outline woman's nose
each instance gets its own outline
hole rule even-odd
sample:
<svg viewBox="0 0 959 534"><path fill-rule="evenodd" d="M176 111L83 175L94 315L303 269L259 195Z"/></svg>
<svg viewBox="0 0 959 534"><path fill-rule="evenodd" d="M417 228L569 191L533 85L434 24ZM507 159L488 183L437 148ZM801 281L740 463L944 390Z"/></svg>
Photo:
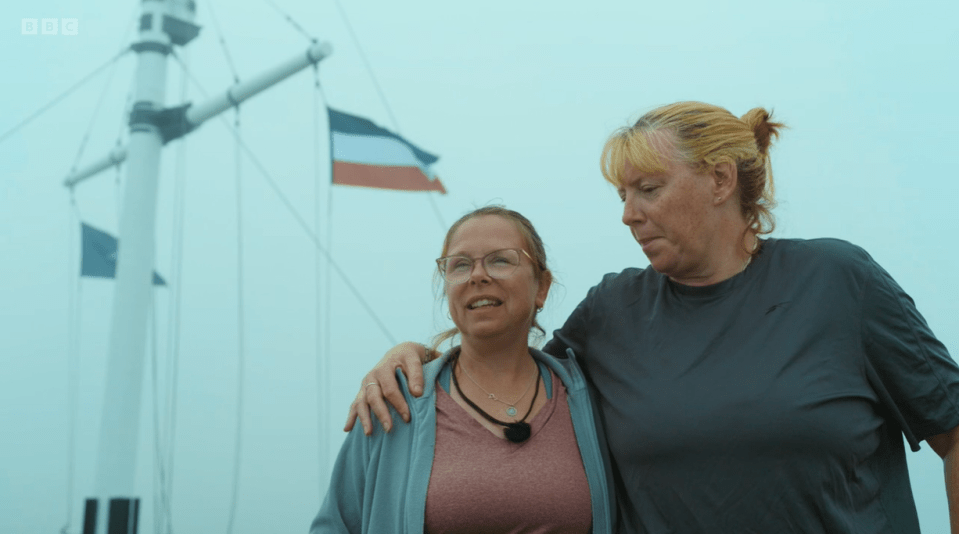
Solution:
<svg viewBox="0 0 959 534"><path fill-rule="evenodd" d="M638 222L642 222L643 213L641 209L639 209L631 195L627 195L623 205L622 223L628 226Z"/></svg>
<svg viewBox="0 0 959 534"><path fill-rule="evenodd" d="M486 271L483 261L478 261L474 260L469 278L470 282L489 281L490 277Z"/></svg>

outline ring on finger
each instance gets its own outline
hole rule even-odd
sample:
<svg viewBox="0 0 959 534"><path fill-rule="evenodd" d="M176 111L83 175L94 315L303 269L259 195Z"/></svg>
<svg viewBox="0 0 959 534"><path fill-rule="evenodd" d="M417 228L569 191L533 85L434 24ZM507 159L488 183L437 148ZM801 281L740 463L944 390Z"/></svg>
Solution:
<svg viewBox="0 0 959 534"><path fill-rule="evenodd" d="M370 386L374 385L378 385L378 383L376 382L372 382L365 384L364 389L364 390Z"/></svg>

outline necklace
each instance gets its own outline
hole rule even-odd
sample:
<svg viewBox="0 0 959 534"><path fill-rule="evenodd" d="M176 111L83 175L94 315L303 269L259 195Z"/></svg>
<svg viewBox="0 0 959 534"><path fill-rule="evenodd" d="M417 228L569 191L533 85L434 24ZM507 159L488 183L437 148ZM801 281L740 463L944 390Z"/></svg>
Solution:
<svg viewBox="0 0 959 534"><path fill-rule="evenodd" d="M530 414L538 396L538 384L541 377L539 366L537 364L537 374L536 379L537 387L532 400L528 411L519 422L514 422L508 423L495 419L480 408L467 397L460 386L455 372L458 359L458 353L451 363L452 367L451 372L453 381L462 398L467 402L467 404L492 423L504 426L504 434L507 439L514 443L521 443L530 437L531 433L531 426L524 421Z"/></svg>
<svg viewBox="0 0 959 534"><path fill-rule="evenodd" d="M471 376L466 367L462 367L463 370L467 377L478 387L488 395L488 398L495 401L506 405L505 413L511 417L515 417L517 413L515 406L519 401L523 399L528 392L534 381L536 381L538 374L533 379L524 391L522 395L513 402L507 402L498 398L492 393L491 393L484 388Z"/></svg>

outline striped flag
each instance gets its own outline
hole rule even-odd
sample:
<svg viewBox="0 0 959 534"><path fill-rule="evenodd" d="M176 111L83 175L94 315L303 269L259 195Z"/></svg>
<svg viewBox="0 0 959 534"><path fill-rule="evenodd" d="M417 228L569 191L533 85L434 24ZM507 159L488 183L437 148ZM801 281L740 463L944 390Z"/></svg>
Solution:
<svg viewBox="0 0 959 534"><path fill-rule="evenodd" d="M411 191L437 191L445 195L446 190L430 168L438 160L437 156L427 153L400 136L376 125L367 119L328 108L333 166L333 184Z"/></svg>

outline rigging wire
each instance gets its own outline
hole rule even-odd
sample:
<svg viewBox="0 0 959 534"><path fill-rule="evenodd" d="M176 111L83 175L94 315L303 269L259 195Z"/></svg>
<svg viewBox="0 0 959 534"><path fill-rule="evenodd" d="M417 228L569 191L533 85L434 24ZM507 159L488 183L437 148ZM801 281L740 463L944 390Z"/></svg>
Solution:
<svg viewBox="0 0 959 534"><path fill-rule="evenodd" d="M383 90L376 76L356 33L351 24L344 8L338 0L333 0L356 47L376 91L390 119L392 125L398 134L402 135L402 131L398 121L395 116ZM426 194L428 199L442 231L445 231L447 227L445 220L440 211L433 194Z"/></svg>
<svg viewBox="0 0 959 534"><path fill-rule="evenodd" d="M80 313L81 282L79 274L80 268L72 272L73 260L79 256L80 247L76 235L81 217L76 202L73 187L70 192L71 215L68 222L68 276L68 313L67 356L68 388L67 401L68 425L67 456L67 508L66 521L60 532L66 534L71 525L73 514L73 500L75 472L76 440L76 431L78 412L79 377Z"/></svg>
<svg viewBox="0 0 959 534"><path fill-rule="evenodd" d="M120 162L115 167L114 195L116 228L117 226L119 229L123 208L122 209L123 192L123 184L121 178L124 162Z"/></svg>
<svg viewBox="0 0 959 534"><path fill-rule="evenodd" d="M75 172L84 152L99 113L112 82L118 66L119 62L115 60L110 68L107 78L99 98L95 106L86 130L81 140L78 150L71 167L71 172Z"/></svg>
<svg viewBox="0 0 959 534"><path fill-rule="evenodd" d="M345 10L338 0L333 0L365 67L379 98L387 113L394 129L398 134L402 135L400 125L376 76L371 64L347 15ZM269 4L298 31L315 43L317 39L310 34L287 13L278 6L271 0L263 0ZM446 231L447 225L445 219L439 209L434 195L426 194L429 202L442 231ZM317 90L323 93L317 82ZM324 94L324 101L327 101Z"/></svg>
<svg viewBox="0 0 959 534"><path fill-rule="evenodd" d="M125 160L115 164L114 187L115 219L115 227L120 228L123 206L123 188L122 173L124 168ZM128 106L121 121L121 125L116 142L117 147L122 146L123 135L126 131L125 125L128 121L127 118L132 111L135 76L133 81L131 81L131 86L129 90L127 102Z"/></svg>
<svg viewBox="0 0 959 534"><path fill-rule="evenodd" d="M426 196L429 200L430 204L437 219L437 221L440 226L441 231L445 231L448 227L445 221L445 219L440 211L433 194L428 193Z"/></svg>
<svg viewBox="0 0 959 534"><path fill-rule="evenodd" d="M175 157L174 186L174 210L171 279L171 301L169 305L168 332L168 359L167 380L169 385L166 428L167 441L165 445L168 456L167 485L165 489L167 496L165 512L166 518L167 533L172 532L172 491L175 455L174 451L175 443L178 390L178 378L180 347L181 304L182 286L181 279L183 255L183 243L185 207L186 135L178 140ZM181 72L180 102L185 102L188 95L188 79L185 72ZM189 62L188 50L184 61Z"/></svg>
<svg viewBox="0 0 959 534"><path fill-rule="evenodd" d="M235 146L236 205L237 223L237 285L238 305L237 310L238 336L237 419L232 493L227 531L228 534L232 533L234 524L239 487L240 462L242 454L242 432L245 371L245 358L244 301L243 283L244 279L243 229L242 190L242 153L239 145L240 115L240 107L235 106L235 128L238 133Z"/></svg>
<svg viewBox="0 0 959 534"><path fill-rule="evenodd" d="M317 324L316 347L318 418L318 441L320 498L322 498L329 483L328 473L329 457L330 370L330 338L331 334L329 317L331 296L328 272L329 267L323 268L323 258L317 250L315 254L316 267L316 318ZM320 123L320 85L318 64L313 64L314 79L313 104L314 163L315 203L314 216L315 220L314 231L319 235L321 227L320 221L322 211L326 212L326 222L323 226L327 233L326 241L328 250L332 251L331 228L332 219L331 214L332 204L330 192L328 195L325 210L321 210L321 202L322 166L319 147L321 138ZM325 305L322 294L326 294ZM327 186L328 191L332 190L332 186Z"/></svg>
<svg viewBox="0 0 959 534"><path fill-rule="evenodd" d="M137 76L134 74L131 78L120 122L115 147L121 147L124 136L128 131L129 123L129 117L132 112L134 95L136 87ZM118 193L115 198L116 200L116 219L117 227L119 227L122 200L121 189L121 182L122 162L115 166L116 172L115 176L116 190ZM120 42L120 46L128 40L130 35L137 26L135 23L140 7L135 5L131 11L126 31Z"/></svg>
<svg viewBox="0 0 959 534"><path fill-rule="evenodd" d="M338 0L333 0L355 45L380 99L386 110L393 126L399 133L399 123L394 115L391 107L381 87L357 35L344 9Z"/></svg>
<svg viewBox="0 0 959 534"><path fill-rule="evenodd" d="M129 52L130 48L125 48L106 62L92 71L70 87L65 91L43 106L16 125L0 135L0 144L4 141L60 102L89 81L105 69L120 59L124 55Z"/></svg>
<svg viewBox="0 0 959 534"><path fill-rule="evenodd" d="M350 279L346 273L332 257L328 249L321 244L318 237L311 231L309 226L294 208L292 204L279 188L276 182L253 152L242 140L238 133L234 131L232 132L239 141L241 147L266 180L268 184L313 243L326 257L329 263L333 268L350 291L373 319L381 331L391 343L396 344L395 339Z"/></svg>
<svg viewBox="0 0 959 534"><path fill-rule="evenodd" d="M166 485L165 476L165 465L161 450L163 439L160 425L159 408L160 404L158 380L157 314L156 309L157 301L151 279L151 300L150 313L151 327L150 331L151 353L151 378L152 406L154 438L154 516L154 533L162 533L163 519L162 511L165 505L165 497L163 489Z"/></svg>
<svg viewBox="0 0 959 534"><path fill-rule="evenodd" d="M333 258L329 251L320 241L318 237L294 207L291 202L279 187L276 181L253 151L246 144L239 133L221 116L220 121L232 134L255 167L302 230L319 250L323 253L330 265L353 295L373 320L384 335L392 344L396 344L396 340L363 296L352 282L347 274ZM192 83L206 96L206 92L198 83L195 77L187 71ZM183 65L176 53L170 53L174 58Z"/></svg>
<svg viewBox="0 0 959 534"><path fill-rule="evenodd" d="M132 112L134 95L136 88L136 75L131 80L129 86L123 114L120 121L120 125L118 129L115 145L118 148L123 146L124 137L128 130L129 117ZM120 225L122 210L123 189L122 174L125 162L125 160L114 165L115 174L114 177L114 183L116 227Z"/></svg>
<svg viewBox="0 0 959 534"><path fill-rule="evenodd" d="M133 101L135 89L136 75L131 80L124 107L124 112L121 118L114 147L119 148L123 146L124 137L128 130L129 117L132 112L134 102ZM125 161L114 164L115 206L116 226L119 227L122 210L122 172Z"/></svg>
<svg viewBox="0 0 959 534"><path fill-rule="evenodd" d="M154 450L154 516L154 532L160 534L164 531L165 511L167 507L167 495L165 491L167 474L167 465L162 446L164 442L164 431L160 423L160 405L161 407L158 366L159 352L158 345L157 308L156 289L151 282L151 295L150 312L151 327L150 331L151 365L150 374L151 380Z"/></svg>
<svg viewBox="0 0 959 534"><path fill-rule="evenodd" d="M122 142L124 135L128 130L129 117L132 112L135 87L135 77L131 82L129 87L124 106L124 112L122 116L118 130L116 144L117 147L122 146Z"/></svg>
<svg viewBox="0 0 959 534"><path fill-rule="evenodd" d="M296 22L292 17L279 7L276 3L271 0L263 0L277 11L291 26L308 39L314 42L318 40L303 28L303 26Z"/></svg>
<svg viewBox="0 0 959 534"><path fill-rule="evenodd" d="M233 76L235 83L239 83L240 79L233 60L217 18L215 12L212 0L209 0L207 3L216 32L228 66Z"/></svg>
<svg viewBox="0 0 959 534"><path fill-rule="evenodd" d="M397 133L402 135L399 123L374 72L371 64L347 15L345 10L338 0L333 0L356 48L380 100L388 115L392 126ZM263 0L270 5L299 32L313 42L318 40L309 33L287 13L271 0ZM427 197L434 214L440 226L441 231L445 231L447 224L436 202L434 195L428 193Z"/></svg>
<svg viewBox="0 0 959 534"><path fill-rule="evenodd" d="M333 205L332 168L332 149L329 156L331 164L330 169L330 178L327 184L327 208L326 242L332 255L333 235L333 219L332 215ZM332 300L328 297L325 302L325 330L327 333L324 349L327 356L327 376L331 376L331 363L332 352L330 331L332 333ZM329 268L327 268L324 274L325 280L325 291L328 296L332 295L332 281ZM327 393L327 406L330 406L330 395ZM328 456L324 459L329 467L329 460L330 456ZM332 138L328 136L331 150L332 148ZM327 450L329 450L329 444L327 441Z"/></svg>
<svg viewBox="0 0 959 534"><path fill-rule="evenodd" d="M237 295L238 301L237 314L238 336L238 372L235 450L233 472L233 483L227 527L227 533L232 533L235 521L238 497L242 451L242 442L245 366L245 323L244 290L243 218L242 157L238 136L235 144L234 157L236 192L237 256ZM209 4L209 10L221 47L235 83L240 83L240 78L222 30L220 26L211 0ZM241 125L239 105L235 105L234 127L238 133ZM184 64L183 72L187 76L191 75Z"/></svg>

